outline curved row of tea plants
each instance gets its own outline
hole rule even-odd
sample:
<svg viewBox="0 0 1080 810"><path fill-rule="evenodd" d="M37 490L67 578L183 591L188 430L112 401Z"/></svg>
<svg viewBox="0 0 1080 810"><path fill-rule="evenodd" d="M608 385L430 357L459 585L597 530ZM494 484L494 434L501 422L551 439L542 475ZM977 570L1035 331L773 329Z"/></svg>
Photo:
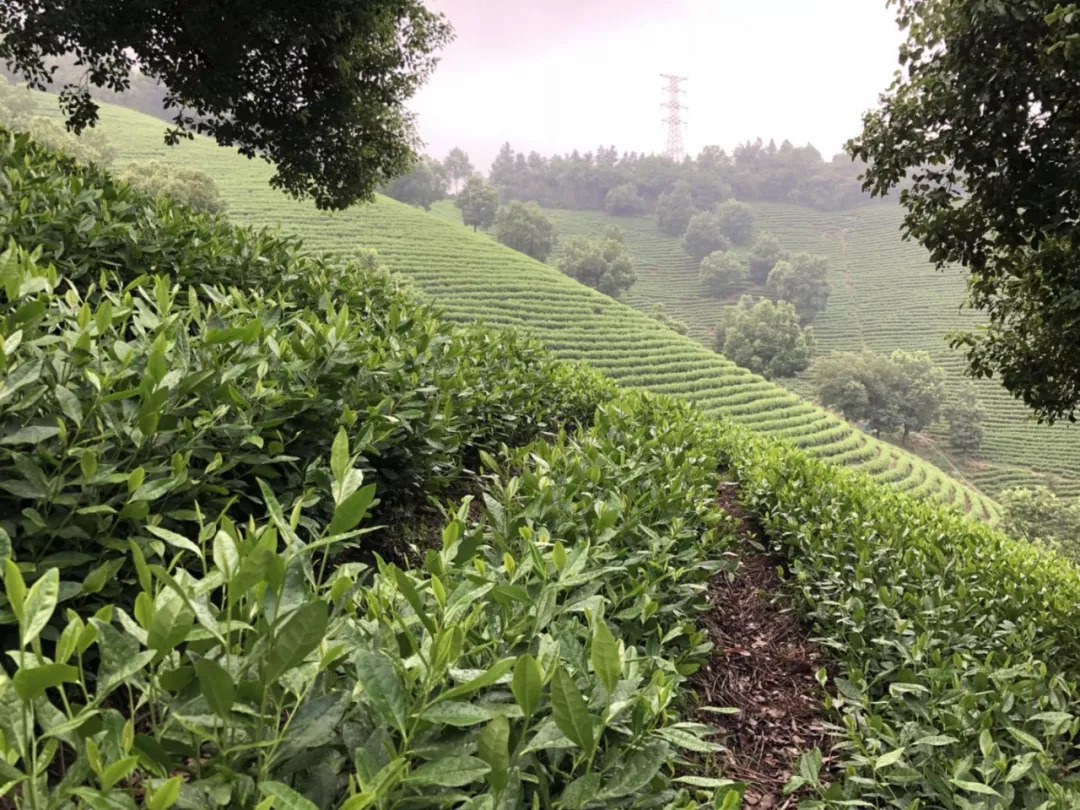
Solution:
<svg viewBox="0 0 1080 810"><path fill-rule="evenodd" d="M342 266L304 255L296 242L238 228L156 201L0 130L0 372L0 645L0 797L20 808L364 808L627 807L716 808L735 787L685 759L717 748L707 727L684 719L685 681L710 649L694 618L708 604L700 583L726 564L724 517L715 507L717 447L686 404L622 393L592 370L557 361L536 344L509 333L444 322L371 265ZM482 494L479 514L465 501L446 517L438 544L423 502L464 488Z"/></svg>
<svg viewBox="0 0 1080 810"><path fill-rule="evenodd" d="M928 351L947 372L950 391L964 380L962 357L948 348L944 337L952 330L969 327L978 321L974 313L958 310L965 293L962 273L935 273L920 246L900 240L901 209L873 204L838 212L822 212L794 205L761 203L753 205L758 228L775 234L786 250L830 256L832 293L828 306L814 323L817 354L866 348L885 353L897 348ZM962 471L964 477L992 496L1008 487L1047 484L1066 496L1080 494L1080 438L1069 425L1039 426L1031 422L1026 411L994 380L976 382L986 412L984 441L979 461ZM574 236L595 236L614 224L623 229L627 245L637 261L638 280L626 295L626 302L645 313L661 302L668 314L688 324L690 335L710 348L721 302L709 296L702 286L696 265L685 252L679 239L659 232L652 217L617 217L594 211L546 210L562 239ZM797 393L812 393L808 379L784 381ZM765 294L747 283L724 300L734 302L744 292ZM931 434L947 448L947 429L936 425Z"/></svg>
<svg viewBox="0 0 1080 810"><path fill-rule="evenodd" d="M1080 806L1080 686L1080 625L1075 621L1080 575L1071 562L919 501L742 430L722 430L725 457L740 485L742 503L760 525L767 545L787 564L786 583L842 675L832 681L833 695L826 701L837 733L827 774L819 754L805 754L791 786L809 786L827 806L862 804L898 808L1071 808Z"/></svg>
<svg viewBox="0 0 1080 810"><path fill-rule="evenodd" d="M102 105L103 128L125 161L154 159L197 166L212 176L220 188L232 220L257 225L274 224L302 237L309 248L335 253L349 261L374 248L381 264L415 281L421 292L456 320L474 320L526 329L560 357L582 359L622 384L675 393L701 405L711 415L730 418L750 426L812 415L832 441L822 442L809 434L793 440L834 461L857 466L888 456L889 462L874 469L911 466L923 474L899 485L927 482L919 492L952 503L981 518L994 518L998 509L990 499L956 483L934 466L870 437L785 390L762 380L641 314L481 235L386 198L340 213L319 212L311 205L295 202L267 187L268 168L258 162L248 161L201 138L170 148L163 146L161 122L128 110ZM755 389L764 392L759 402L727 408L724 398ZM55 110L55 98L39 96L43 112ZM683 370L675 376L667 370L677 365Z"/></svg>

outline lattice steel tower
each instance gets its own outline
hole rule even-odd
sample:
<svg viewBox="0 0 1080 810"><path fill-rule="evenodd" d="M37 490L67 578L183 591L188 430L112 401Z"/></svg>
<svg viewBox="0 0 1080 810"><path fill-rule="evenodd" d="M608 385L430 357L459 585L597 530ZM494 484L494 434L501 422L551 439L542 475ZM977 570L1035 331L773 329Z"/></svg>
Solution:
<svg viewBox="0 0 1080 810"><path fill-rule="evenodd" d="M667 80L667 101L661 103L661 107L665 108L668 116L662 121L668 125L666 156L677 162L681 162L684 156L682 111L688 109L681 103L683 91L680 86L682 82L686 81L687 77L665 74L661 74L662 79Z"/></svg>

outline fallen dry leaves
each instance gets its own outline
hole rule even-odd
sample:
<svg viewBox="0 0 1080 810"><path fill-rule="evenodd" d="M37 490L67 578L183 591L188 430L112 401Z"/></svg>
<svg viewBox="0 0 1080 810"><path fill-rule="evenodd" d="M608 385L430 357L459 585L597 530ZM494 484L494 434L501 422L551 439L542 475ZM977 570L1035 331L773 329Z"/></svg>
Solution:
<svg viewBox="0 0 1080 810"><path fill-rule="evenodd" d="M763 553L751 553L749 542L741 566L732 579L719 575L709 585L708 596L713 609L702 617L715 648L709 662L692 678L697 693L704 706L739 708L739 714L719 716L702 712L701 720L719 727L723 735L723 777L748 782L745 804L755 810L794 807L799 796L784 796L782 790L802 752L817 747L828 753L820 686L814 673L827 662L819 648L808 640L808 632L784 601L783 586L777 572L777 561ZM719 494L720 506L740 520L745 532L753 531L735 500L734 484L723 486Z"/></svg>

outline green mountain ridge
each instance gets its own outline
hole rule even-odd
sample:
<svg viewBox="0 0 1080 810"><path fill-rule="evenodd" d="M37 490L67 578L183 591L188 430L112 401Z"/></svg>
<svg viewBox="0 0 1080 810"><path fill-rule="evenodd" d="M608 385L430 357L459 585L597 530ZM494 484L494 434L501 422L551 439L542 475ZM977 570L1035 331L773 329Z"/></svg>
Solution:
<svg viewBox="0 0 1080 810"><path fill-rule="evenodd" d="M876 204L835 212L823 212L793 205L753 203L758 228L776 234L785 250L829 256L832 292L828 306L814 324L818 356L833 351L871 349L880 352L926 350L947 373L950 393L965 379L963 355L946 344L949 331L978 327L981 314L959 308L965 296L965 276L959 271L936 272L920 246L900 239L901 208ZM969 464L949 451L946 425L941 421L928 432L934 443L921 447L921 452L991 497L1007 487L1046 484L1064 496L1080 496L1080 434L1069 424L1037 425L1027 410L994 379L974 381L986 411L984 445L979 457ZM645 313L661 302L669 315L688 324L690 336L710 349L720 309L743 293L764 294L764 290L749 283L721 301L707 296L699 280L696 262L683 251L679 239L659 232L652 217L616 217L597 211L547 210L562 239L579 235L598 235L613 223L623 229L628 246L637 260L639 281L626 294L626 303ZM805 397L813 394L808 372L779 383Z"/></svg>
<svg viewBox="0 0 1080 810"><path fill-rule="evenodd" d="M951 504L977 517L994 520L998 509L991 499L912 454L871 437L789 391L734 365L690 338L676 334L640 312L581 285L552 268L495 243L487 236L386 198L342 212L320 212L310 203L293 201L268 187L269 167L199 138L169 148L162 143L162 122L129 110L102 104L101 129L118 150L117 166L129 160L157 160L201 168L215 178L229 207L228 216L237 223L274 226L303 238L308 248L351 258L373 249L384 266L409 278L451 318L523 327L563 358L584 360L622 384L686 397L714 417L725 417L767 435L779 437L832 462L854 468L911 493ZM56 115L55 98L39 97L42 113Z"/></svg>

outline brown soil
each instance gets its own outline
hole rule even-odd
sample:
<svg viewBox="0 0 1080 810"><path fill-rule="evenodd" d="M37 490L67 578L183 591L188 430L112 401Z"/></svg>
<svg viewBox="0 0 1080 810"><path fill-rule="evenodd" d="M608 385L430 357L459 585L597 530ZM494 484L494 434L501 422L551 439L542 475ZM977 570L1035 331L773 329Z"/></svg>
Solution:
<svg viewBox="0 0 1080 810"><path fill-rule="evenodd" d="M735 578L717 577L708 586L712 609L703 619L715 648L709 662L693 677L695 688L704 706L739 708L739 714L721 715L701 711L700 721L719 726L723 734L723 777L747 782L746 805L755 809L795 807L800 795L784 796L782 788L792 774L800 754L817 746L828 756L829 742L824 729L825 719L815 672L827 663L820 649L808 640L808 632L784 601L776 560L755 550L754 531L735 500L735 485L725 483L719 494L719 505L740 520L746 535L746 552Z"/></svg>

